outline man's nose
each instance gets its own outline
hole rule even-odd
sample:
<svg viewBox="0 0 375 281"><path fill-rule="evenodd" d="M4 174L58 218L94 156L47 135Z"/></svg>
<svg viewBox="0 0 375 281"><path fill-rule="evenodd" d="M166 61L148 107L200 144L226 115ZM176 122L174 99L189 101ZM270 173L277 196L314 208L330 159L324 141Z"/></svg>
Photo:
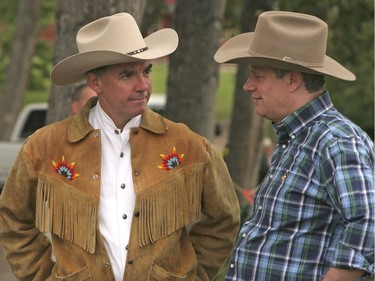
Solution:
<svg viewBox="0 0 375 281"><path fill-rule="evenodd" d="M250 93L254 91L255 89L255 83L252 81L251 76L247 79L247 80L243 86L243 91L247 93Z"/></svg>
<svg viewBox="0 0 375 281"><path fill-rule="evenodd" d="M138 75L137 78L137 82L136 86L137 90L148 90L149 86L146 80L148 80L142 75Z"/></svg>

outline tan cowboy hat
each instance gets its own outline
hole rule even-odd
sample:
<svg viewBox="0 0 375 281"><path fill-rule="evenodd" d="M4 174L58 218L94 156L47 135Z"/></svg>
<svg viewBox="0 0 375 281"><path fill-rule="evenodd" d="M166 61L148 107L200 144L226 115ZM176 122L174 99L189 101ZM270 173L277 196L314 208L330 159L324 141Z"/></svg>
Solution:
<svg viewBox="0 0 375 281"><path fill-rule="evenodd" d="M254 32L244 33L236 36L228 40L219 48L214 57L215 60L220 63L244 63L252 65L283 69L292 70L308 73L329 75L344 80L353 81L356 79L355 75L333 59L326 55L326 50L328 31L328 27L326 23L318 18L310 15L305 14L281 11L271 11L260 14Z"/></svg>
<svg viewBox="0 0 375 281"><path fill-rule="evenodd" d="M81 28L77 34L76 40L79 53L71 56L61 61L52 69L51 76L52 81L58 85L65 85L74 83L85 79L85 72L102 66L122 63L126 63L159 58L168 55L176 50L178 43L178 35L173 29L167 28L159 30L144 38L143 37L135 20L129 13L119 13L111 16L101 18L90 23Z"/></svg>

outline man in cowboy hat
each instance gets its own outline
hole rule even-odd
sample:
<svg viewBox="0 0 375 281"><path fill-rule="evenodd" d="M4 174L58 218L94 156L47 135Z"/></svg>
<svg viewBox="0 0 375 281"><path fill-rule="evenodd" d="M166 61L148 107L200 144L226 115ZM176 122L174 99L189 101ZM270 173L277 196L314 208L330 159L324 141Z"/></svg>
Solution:
<svg viewBox="0 0 375 281"><path fill-rule="evenodd" d="M221 46L215 55L215 60L220 63L245 63L250 65L250 75L243 87L245 92L251 93L257 114L271 121L278 137L269 172L257 191L252 215L243 226L232 254L226 280L289 280L326 280L362 280L366 274L374 274L374 157L373 142L361 129L338 112L333 106L328 93L324 88L325 75L349 81L356 80L353 74L326 54L326 48L328 28L326 23L313 16L297 13L273 11L260 14L254 32L241 34L230 39Z"/></svg>
<svg viewBox="0 0 375 281"><path fill-rule="evenodd" d="M0 239L6 256L16 276L21 280L93 280L97 281L144 280L211 280L228 257L233 246L239 225L239 207L231 180L223 160L207 140L191 131L184 124L178 124L164 118L147 107L152 89L150 60L168 55L176 49L179 39L173 29L163 29L143 38L133 17L126 12L99 19L83 27L77 34L78 54L68 57L55 66L51 75L53 82L59 85L66 85L86 78L88 84L97 94L97 98L92 98L78 114L39 130L26 141L21 150L2 193L0 201ZM50 233L52 243L44 236L43 232ZM52 244L55 262L51 260Z"/></svg>

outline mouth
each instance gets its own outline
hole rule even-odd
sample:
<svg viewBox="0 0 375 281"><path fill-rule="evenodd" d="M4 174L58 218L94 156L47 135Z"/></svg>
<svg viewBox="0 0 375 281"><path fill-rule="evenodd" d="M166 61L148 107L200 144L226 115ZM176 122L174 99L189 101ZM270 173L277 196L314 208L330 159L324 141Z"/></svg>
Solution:
<svg viewBox="0 0 375 281"><path fill-rule="evenodd" d="M148 96L146 93L145 95L141 95L135 96L130 98L130 101L138 102L142 102L146 100L147 101Z"/></svg>
<svg viewBox="0 0 375 281"><path fill-rule="evenodd" d="M259 97L254 97L253 95L252 99L253 98L254 103L257 103L261 101L263 99Z"/></svg>

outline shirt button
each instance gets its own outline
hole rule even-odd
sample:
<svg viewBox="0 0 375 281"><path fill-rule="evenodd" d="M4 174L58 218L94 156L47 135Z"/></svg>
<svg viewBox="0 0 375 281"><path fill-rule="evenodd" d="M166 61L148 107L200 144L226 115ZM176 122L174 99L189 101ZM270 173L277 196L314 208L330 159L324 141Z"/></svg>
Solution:
<svg viewBox="0 0 375 281"><path fill-rule="evenodd" d="M108 268L109 266L110 268L110 263L108 262L104 264L104 267Z"/></svg>
<svg viewBox="0 0 375 281"><path fill-rule="evenodd" d="M139 171L135 171L134 174L135 176L139 176L140 174L140 172Z"/></svg>
<svg viewBox="0 0 375 281"><path fill-rule="evenodd" d="M135 211L134 214L135 217L139 217L140 215L141 214L137 211Z"/></svg>
<svg viewBox="0 0 375 281"><path fill-rule="evenodd" d="M115 134L118 135L120 134L119 130L114 130Z"/></svg>
<svg viewBox="0 0 375 281"><path fill-rule="evenodd" d="M133 132L134 135L136 135L140 132L139 131L138 129L134 129Z"/></svg>
<svg viewBox="0 0 375 281"><path fill-rule="evenodd" d="M271 175L268 177L272 179L273 178L273 174L269 174Z"/></svg>
<svg viewBox="0 0 375 281"><path fill-rule="evenodd" d="M134 261L132 260L128 260L127 263L129 264L133 264Z"/></svg>
<svg viewBox="0 0 375 281"><path fill-rule="evenodd" d="M295 138L295 135L292 135L290 136L292 140L293 139Z"/></svg>
<svg viewBox="0 0 375 281"><path fill-rule="evenodd" d="M235 266L232 262L230 265L230 269L231 267L233 269Z"/></svg>
<svg viewBox="0 0 375 281"><path fill-rule="evenodd" d="M95 132L94 135L95 138L99 137L99 133L97 132Z"/></svg>
<svg viewBox="0 0 375 281"><path fill-rule="evenodd" d="M125 214L123 214L122 217L123 219L127 219L127 215Z"/></svg>
<svg viewBox="0 0 375 281"><path fill-rule="evenodd" d="M120 155L121 158L125 157L124 156L124 152L121 152Z"/></svg>
<svg viewBox="0 0 375 281"><path fill-rule="evenodd" d="M248 235L245 233L243 233L242 236L244 238Z"/></svg>
<svg viewBox="0 0 375 281"><path fill-rule="evenodd" d="M125 189L126 185L123 183L119 186L123 189Z"/></svg>
<svg viewBox="0 0 375 281"><path fill-rule="evenodd" d="M260 207L259 205L258 210L262 210L263 209L261 205Z"/></svg>
<svg viewBox="0 0 375 281"><path fill-rule="evenodd" d="M285 149L286 147L285 143L284 145L283 143L282 148Z"/></svg>
<svg viewBox="0 0 375 281"><path fill-rule="evenodd" d="M126 245L125 249L128 250L128 245Z"/></svg>
<svg viewBox="0 0 375 281"><path fill-rule="evenodd" d="M92 178L95 180L96 180L100 177L99 176L98 174L94 174Z"/></svg>

